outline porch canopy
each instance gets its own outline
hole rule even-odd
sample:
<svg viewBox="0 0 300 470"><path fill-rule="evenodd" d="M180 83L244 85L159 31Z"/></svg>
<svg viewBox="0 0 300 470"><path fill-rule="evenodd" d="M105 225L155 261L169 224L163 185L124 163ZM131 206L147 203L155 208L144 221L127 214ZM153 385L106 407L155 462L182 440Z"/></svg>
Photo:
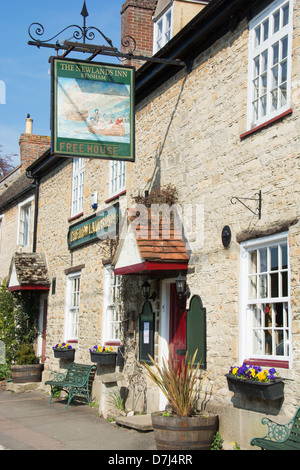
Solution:
<svg viewBox="0 0 300 470"><path fill-rule="evenodd" d="M128 227L123 237L122 235L112 263L115 275L136 274L158 274L165 275L167 272L176 276L178 271L184 271L188 269L189 256L182 235L182 231L174 226L174 223L167 220L160 216L159 219L149 216L147 222L136 223L137 219L130 217L129 222L136 222Z"/></svg>
<svg viewBox="0 0 300 470"><path fill-rule="evenodd" d="M8 290L12 291L29 290L46 291L50 290L50 281L48 276L48 272L45 259L43 255L38 253L15 253L12 259L8 279Z"/></svg>

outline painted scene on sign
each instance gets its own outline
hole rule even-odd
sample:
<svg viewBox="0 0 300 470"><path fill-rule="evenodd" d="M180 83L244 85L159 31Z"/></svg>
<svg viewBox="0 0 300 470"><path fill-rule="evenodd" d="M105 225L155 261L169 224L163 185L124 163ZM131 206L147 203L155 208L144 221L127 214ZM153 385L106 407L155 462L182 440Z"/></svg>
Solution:
<svg viewBox="0 0 300 470"><path fill-rule="evenodd" d="M99 140L127 143L130 141L130 89L129 85L116 83L102 82L98 81L59 77L57 87L57 136L64 138Z"/></svg>

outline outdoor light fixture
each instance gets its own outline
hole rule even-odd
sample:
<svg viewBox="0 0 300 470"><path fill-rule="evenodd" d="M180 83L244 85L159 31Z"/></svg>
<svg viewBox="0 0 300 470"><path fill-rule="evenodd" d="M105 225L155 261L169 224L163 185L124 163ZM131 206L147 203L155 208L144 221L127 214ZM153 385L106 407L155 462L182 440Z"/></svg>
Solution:
<svg viewBox="0 0 300 470"><path fill-rule="evenodd" d="M150 297L150 285L146 280L142 285L142 290L143 296L144 296L146 300L150 299L154 301L156 298L156 294L154 291Z"/></svg>
<svg viewBox="0 0 300 470"><path fill-rule="evenodd" d="M179 295L180 299L180 308L184 307L183 306L183 296L189 297L190 293L190 291L188 287L187 288L185 291L186 283L186 279L183 275L182 277L181 272L178 277L175 279L176 285L176 290Z"/></svg>

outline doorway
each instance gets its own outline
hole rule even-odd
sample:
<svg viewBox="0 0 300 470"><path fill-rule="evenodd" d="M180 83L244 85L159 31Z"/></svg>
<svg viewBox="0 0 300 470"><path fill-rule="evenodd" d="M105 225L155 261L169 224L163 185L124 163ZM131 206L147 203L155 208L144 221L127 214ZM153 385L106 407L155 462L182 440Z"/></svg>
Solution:
<svg viewBox="0 0 300 470"><path fill-rule="evenodd" d="M186 297L184 296L181 306L180 303L180 297L176 290L176 284L174 279L162 280L160 319L161 317L160 327L159 350L159 362L161 365L163 357L167 361L169 357L168 343L169 344L173 359L179 363L185 359L186 349ZM159 409L164 411L167 402L161 391L160 396Z"/></svg>

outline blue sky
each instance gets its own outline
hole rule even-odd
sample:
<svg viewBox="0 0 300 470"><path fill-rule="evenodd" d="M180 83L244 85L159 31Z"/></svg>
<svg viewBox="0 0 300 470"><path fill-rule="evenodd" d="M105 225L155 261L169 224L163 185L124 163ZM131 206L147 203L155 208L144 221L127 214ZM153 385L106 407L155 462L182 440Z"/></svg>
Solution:
<svg viewBox="0 0 300 470"><path fill-rule="evenodd" d="M44 26L45 32L40 40L50 38L69 25L75 24L82 26L83 19L80 14L83 4L83 0L52 0L48 2L39 0L3 0L0 19L0 81L5 84L5 104L3 96L0 91L0 143L3 147L2 156L12 153L19 153L19 147L18 143L20 135L25 132L25 123L28 112L33 120L33 133L40 135L50 135L50 71L49 57L56 54L55 49L39 48L27 44L29 39L28 28L31 23L37 22ZM124 0L86 0L86 4L89 15L86 20L86 25L96 27L112 40L114 46L120 48L121 17L120 12ZM110 59L104 56L99 56L95 60L102 62L118 62L118 59ZM87 59L89 55L76 53L67 57L82 59ZM105 44L104 39L98 35L93 42L97 44ZM73 32L70 28L71 33L65 32L59 39L69 39ZM15 157L13 162L16 166L19 162L19 157ZM55 43L57 38L50 42Z"/></svg>

